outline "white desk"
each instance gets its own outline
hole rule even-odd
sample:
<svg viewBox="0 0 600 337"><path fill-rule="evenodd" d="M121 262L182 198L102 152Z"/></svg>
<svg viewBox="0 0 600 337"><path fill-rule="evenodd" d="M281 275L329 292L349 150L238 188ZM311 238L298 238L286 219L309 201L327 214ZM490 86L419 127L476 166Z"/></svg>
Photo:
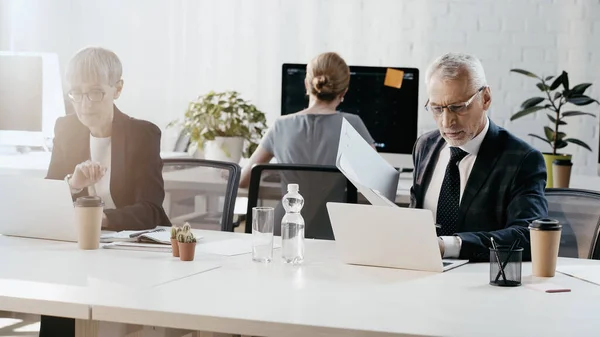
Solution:
<svg viewBox="0 0 600 337"><path fill-rule="evenodd" d="M0 309L66 316L85 319L83 309L86 305L93 320L162 327L262 336L431 336L449 335L464 336L572 336L595 336L600 328L597 313L600 309L600 302L591 299L600 298L600 286L559 274L553 280L539 279L533 281L555 283L572 289L571 293L545 294L524 287L502 288L489 286L489 263L471 264L441 274L346 265L337 260L334 241L306 240L306 263L301 266L284 265L279 258L279 250L275 250L275 261L268 265L253 263L249 254L225 257L197 253L195 262L180 262L164 253L156 253L102 250L86 252L78 251L73 244L0 237L0 265L11 270L0 273ZM29 270L44 264L57 264L60 256L73 268L60 270L67 276L40 276ZM123 283L118 276L108 276L95 284L75 285L83 274L89 279L110 272L129 274L134 280ZM248 235L236 233L202 232L207 242L232 238L251 239ZM187 271L191 275L166 282L163 273L166 267L174 271ZM586 264L600 266L600 261L561 259L560 265ZM100 260L100 268L109 262L114 263L112 270L95 273L92 267L85 266ZM218 263L222 267L202 273L193 273L200 264ZM531 283L530 266L527 262L523 268L524 281ZM138 280L143 286L134 285ZM135 272L124 270L131 267Z"/></svg>
<svg viewBox="0 0 600 337"><path fill-rule="evenodd" d="M22 174L37 177L45 177L51 158L51 152L29 152L31 153L19 154L20 153L10 154L0 153L0 174ZM173 152L161 151L161 156L163 159L172 158L189 158L189 155L185 152Z"/></svg>
<svg viewBox="0 0 600 337"><path fill-rule="evenodd" d="M253 264L248 255L233 258L220 269L189 278L154 289L154 296L142 298L135 304L109 299L94 307L92 314L93 319L198 330L261 336L438 336L446 335L465 336L505 336L509 330L513 336L585 336L596 335L600 326L596 314L600 308L600 302L589 300L600 295L600 287L560 274L550 281L572 288L573 292L560 294L545 294L521 286L513 289L489 286L489 264L471 264L442 274L438 274L345 265L336 260L333 242L309 241L307 245L307 260L305 265L300 267L285 265L277 259L271 265ZM171 295L179 289L195 289L184 302ZM524 275L530 274L530 264L524 264ZM561 264L581 263L580 261L562 260ZM511 324L503 325L498 322L508 320ZM599 266L598 260L591 263Z"/></svg>

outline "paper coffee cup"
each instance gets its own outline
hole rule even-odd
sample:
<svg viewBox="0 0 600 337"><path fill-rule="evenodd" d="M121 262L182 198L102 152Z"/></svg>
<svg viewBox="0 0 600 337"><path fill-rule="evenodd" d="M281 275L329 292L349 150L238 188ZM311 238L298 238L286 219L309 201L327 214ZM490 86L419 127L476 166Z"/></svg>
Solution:
<svg viewBox="0 0 600 337"><path fill-rule="evenodd" d="M104 204L101 198L96 196L84 196L77 199L75 203L75 207L77 228L78 245L80 249L90 250L99 248L100 237L102 221L102 216L104 208Z"/></svg>
<svg viewBox="0 0 600 337"><path fill-rule="evenodd" d="M553 161L552 169L553 181L553 188L568 188L570 183L571 170L573 165L571 161L567 159L565 160L558 159Z"/></svg>
<svg viewBox="0 0 600 337"><path fill-rule="evenodd" d="M553 277L555 274L561 235L562 227L558 221L553 219L539 219L532 222L529 227L530 231L531 252L532 264L532 270L533 276L542 277Z"/></svg>

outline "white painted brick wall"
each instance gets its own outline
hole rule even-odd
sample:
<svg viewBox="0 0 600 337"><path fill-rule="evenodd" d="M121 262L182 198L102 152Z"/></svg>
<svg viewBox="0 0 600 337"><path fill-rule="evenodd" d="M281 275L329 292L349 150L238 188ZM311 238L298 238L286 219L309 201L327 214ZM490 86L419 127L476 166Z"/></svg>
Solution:
<svg viewBox="0 0 600 337"><path fill-rule="evenodd" d="M591 96L600 99L600 0L376 0L205 0L201 1L139 0L103 0L101 7L96 0L0 0L3 19L8 9L14 15L28 14L27 19L10 16L12 20L0 23L0 49L53 51L59 53L63 66L73 52L84 45L97 44L114 49L122 57L125 67L125 90L119 104L126 111L134 116L148 119L162 126L182 114L189 100L209 90L237 89L267 112L270 122L279 115L280 103L281 64L285 62L306 62L318 53L331 50L339 52L350 64L381 66L411 66L420 68L423 75L428 64L439 54L449 51L471 52L481 58L494 95L490 115L493 120L544 151L549 149L526 134L533 132L540 134L548 119L543 112L510 123L510 118L523 100L539 93L533 80L509 72L510 68L519 67L544 75L555 75L564 70L569 71L571 83L592 82ZM570 119L568 134L586 141L594 149L591 153L579 147L569 146L566 151L574 154L575 171L595 174L598 155L598 118ZM432 117L420 110L419 133L435 128ZM422 83L419 102L424 103L428 96ZM599 106L587 106L584 111L599 112Z"/></svg>

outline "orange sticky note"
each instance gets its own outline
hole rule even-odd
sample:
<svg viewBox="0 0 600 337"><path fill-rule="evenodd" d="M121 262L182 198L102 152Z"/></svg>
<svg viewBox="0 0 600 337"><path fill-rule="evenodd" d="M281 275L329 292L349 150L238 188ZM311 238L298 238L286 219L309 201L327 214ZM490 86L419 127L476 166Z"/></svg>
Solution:
<svg viewBox="0 0 600 337"><path fill-rule="evenodd" d="M384 83L385 86L393 87L399 89L400 89L403 81L403 77L404 73L402 70L392 69L393 68L388 68L386 72Z"/></svg>

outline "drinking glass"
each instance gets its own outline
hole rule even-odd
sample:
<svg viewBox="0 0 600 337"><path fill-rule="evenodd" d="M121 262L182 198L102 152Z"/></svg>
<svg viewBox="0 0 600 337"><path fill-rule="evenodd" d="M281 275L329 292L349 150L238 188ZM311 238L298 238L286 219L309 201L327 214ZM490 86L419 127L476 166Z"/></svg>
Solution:
<svg viewBox="0 0 600 337"><path fill-rule="evenodd" d="M267 263L271 261L273 257L274 213L274 208L270 207L254 207L252 210L252 244L253 242L252 257L253 261Z"/></svg>

